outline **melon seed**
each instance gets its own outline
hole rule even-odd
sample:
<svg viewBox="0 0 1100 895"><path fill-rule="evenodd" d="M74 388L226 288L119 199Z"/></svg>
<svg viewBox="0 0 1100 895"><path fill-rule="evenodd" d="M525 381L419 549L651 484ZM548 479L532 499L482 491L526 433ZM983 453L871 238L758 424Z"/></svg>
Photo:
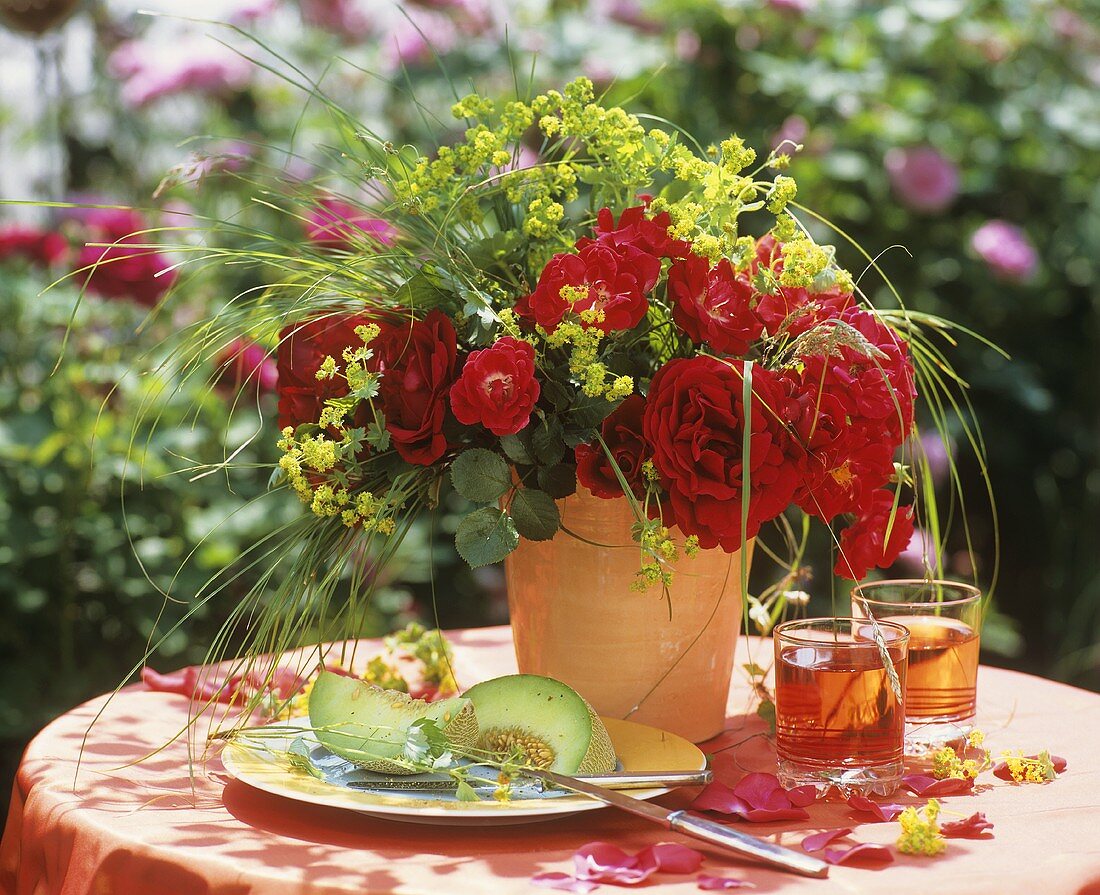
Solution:
<svg viewBox="0 0 1100 895"><path fill-rule="evenodd" d="M548 744L535 736L518 728L493 729L486 733L484 741L490 752L497 756L507 757L517 751L524 756L531 765L537 768L547 768L555 761L556 753Z"/></svg>

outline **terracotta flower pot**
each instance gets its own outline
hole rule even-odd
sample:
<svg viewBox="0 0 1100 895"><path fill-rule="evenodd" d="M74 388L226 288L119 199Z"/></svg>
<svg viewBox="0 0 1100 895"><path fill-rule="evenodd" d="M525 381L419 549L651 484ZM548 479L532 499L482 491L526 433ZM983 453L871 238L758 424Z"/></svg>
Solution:
<svg viewBox="0 0 1100 895"><path fill-rule="evenodd" d="M626 499L604 500L593 496L582 487L578 494L558 502L564 527L585 541L561 531L549 542L524 541L505 561L510 613L519 670L558 678L578 690L602 715L638 721L665 729L699 743L722 731L742 610L740 587L740 555L710 549L679 561L670 593L671 607L657 585L642 593L630 589L641 560L638 546L630 539L633 517Z"/></svg>

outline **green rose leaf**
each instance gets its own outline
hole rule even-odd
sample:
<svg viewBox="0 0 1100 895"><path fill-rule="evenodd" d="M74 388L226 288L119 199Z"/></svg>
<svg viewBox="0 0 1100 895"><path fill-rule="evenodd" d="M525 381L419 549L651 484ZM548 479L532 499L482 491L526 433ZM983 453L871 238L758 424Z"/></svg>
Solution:
<svg viewBox="0 0 1100 895"><path fill-rule="evenodd" d="M483 507L466 516L460 523L456 531L455 540L457 551L471 567L475 568L501 561L519 545L519 535L511 517L506 513L495 507Z"/></svg>
<svg viewBox="0 0 1100 895"><path fill-rule="evenodd" d="M557 500L576 493L577 487L576 468L570 464L563 463L549 467L538 468L537 477L539 488Z"/></svg>
<svg viewBox="0 0 1100 895"><path fill-rule="evenodd" d="M563 428L556 416L549 416L541 423L535 425L531 439L533 452L540 465L551 466L560 462L564 456L566 447L563 438Z"/></svg>
<svg viewBox="0 0 1100 895"><path fill-rule="evenodd" d="M520 489L515 494L510 509L517 530L523 537L533 541L550 540L560 528L560 517L557 506L550 495L542 491L530 489Z"/></svg>
<svg viewBox="0 0 1100 895"><path fill-rule="evenodd" d="M510 460L519 465L535 465L535 461L525 440L518 434L501 436L500 441L501 447Z"/></svg>
<svg viewBox="0 0 1100 895"><path fill-rule="evenodd" d="M497 454L484 448L472 448L458 455L451 466L451 478L456 491L471 502L484 504L493 503L506 493L512 484L511 474L507 462Z"/></svg>

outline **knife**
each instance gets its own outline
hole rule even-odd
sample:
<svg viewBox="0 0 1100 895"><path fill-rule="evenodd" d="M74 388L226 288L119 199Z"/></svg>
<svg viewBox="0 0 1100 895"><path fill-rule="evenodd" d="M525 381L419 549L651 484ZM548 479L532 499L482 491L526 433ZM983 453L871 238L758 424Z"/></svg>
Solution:
<svg viewBox="0 0 1100 895"><path fill-rule="evenodd" d="M810 856L757 838L716 822L690 814L684 810L671 810L652 803L634 798L584 780L541 769L524 768L521 773L590 797L648 819L665 827L743 856L749 856L776 867L809 877L822 878L828 876L828 864Z"/></svg>
<svg viewBox="0 0 1100 895"><path fill-rule="evenodd" d="M632 790L662 787L703 786L713 781L713 773L709 769L688 771L639 772L614 772L605 774L580 776L576 779L619 790ZM370 779L346 781L343 785L354 789L409 791L439 791L454 790L457 784L452 777L398 777L379 775ZM475 787L482 782L486 785L496 785L496 780L487 778L483 781L470 781Z"/></svg>

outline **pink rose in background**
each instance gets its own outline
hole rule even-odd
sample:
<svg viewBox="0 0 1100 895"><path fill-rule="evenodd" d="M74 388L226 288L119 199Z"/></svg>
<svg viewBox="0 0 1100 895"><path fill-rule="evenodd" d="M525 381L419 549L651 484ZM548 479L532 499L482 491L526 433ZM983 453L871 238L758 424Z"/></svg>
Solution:
<svg viewBox="0 0 1100 895"><path fill-rule="evenodd" d="M218 372L217 385L230 391L234 392L246 385L251 384L261 392L272 392L276 389L278 381L278 373L276 360L264 347L246 338L237 338L218 353L215 362Z"/></svg>
<svg viewBox="0 0 1100 895"><path fill-rule="evenodd" d="M177 275L169 258L158 250L147 246L157 240L156 233L141 233L151 226L138 212L130 209L84 209L81 218L86 228L87 243L80 251L74 264L75 277L88 291L106 298L128 299L150 307L154 306L176 281Z"/></svg>
<svg viewBox="0 0 1100 895"><path fill-rule="evenodd" d="M771 8L782 12L795 13L804 13L814 6L812 0L768 0L768 4Z"/></svg>
<svg viewBox="0 0 1100 895"><path fill-rule="evenodd" d="M299 0L299 6L303 22L307 25L319 28L339 36L350 43L360 40L373 32L373 24L364 6L355 0Z"/></svg>
<svg viewBox="0 0 1100 895"><path fill-rule="evenodd" d="M643 34L659 35L663 33L665 26L660 20L646 13L640 0L602 0L595 6L606 18L613 22L627 26Z"/></svg>
<svg viewBox="0 0 1100 895"><path fill-rule="evenodd" d="M901 552L895 561L898 566L903 568L907 574L911 574L916 577L923 577L928 571L930 566L934 561L936 546L931 536L925 529L914 526L914 533L909 543Z"/></svg>
<svg viewBox="0 0 1100 895"><path fill-rule="evenodd" d="M695 31L685 28L676 33L674 44L674 50L677 58L682 61L689 62L694 61L698 55L701 48L701 39Z"/></svg>
<svg viewBox="0 0 1100 895"><path fill-rule="evenodd" d="M458 44L459 32L454 21L446 14L410 8L406 10L407 18L403 16L396 22L390 33L380 38L384 51L383 68L389 71L397 71L403 66L414 66L430 63L435 57L451 51Z"/></svg>
<svg viewBox="0 0 1100 895"><path fill-rule="evenodd" d="M915 211L930 213L942 211L953 202L959 192L959 173L955 164L938 150L929 145L905 148L894 148L888 151L885 157L885 165L893 190L902 202Z"/></svg>
<svg viewBox="0 0 1100 895"><path fill-rule="evenodd" d="M0 225L0 263L13 258L20 258L33 265L49 267L60 261L68 251L68 244L62 236L54 231L16 224Z"/></svg>
<svg viewBox="0 0 1100 895"><path fill-rule="evenodd" d="M187 93L221 97L246 88L254 71L249 61L229 48L210 39L199 37L185 37L156 43L132 40L120 45L109 58L108 67L112 74L122 80L121 97L128 106L139 108L165 96Z"/></svg>
<svg viewBox="0 0 1100 895"><path fill-rule="evenodd" d="M229 20L232 24L241 25L251 25L272 15L279 6L279 0L243 0L235 4L229 15Z"/></svg>
<svg viewBox="0 0 1100 895"><path fill-rule="evenodd" d="M799 115L791 115L786 118L771 138L771 148L791 155L794 150L794 144L803 144L809 134L809 125L806 119Z"/></svg>
<svg viewBox="0 0 1100 895"><path fill-rule="evenodd" d="M1038 253L1025 232L1014 224L998 219L985 222L971 237L971 248L988 266L993 274L1000 279L1013 282L1022 282L1030 279L1037 271L1039 262Z"/></svg>
<svg viewBox="0 0 1100 895"><path fill-rule="evenodd" d="M363 209L338 199L322 198L315 207L308 212L306 228L308 239L320 248L348 251L361 247L364 242L369 241L381 246L391 246L397 238L397 231L389 222L368 215Z"/></svg>

